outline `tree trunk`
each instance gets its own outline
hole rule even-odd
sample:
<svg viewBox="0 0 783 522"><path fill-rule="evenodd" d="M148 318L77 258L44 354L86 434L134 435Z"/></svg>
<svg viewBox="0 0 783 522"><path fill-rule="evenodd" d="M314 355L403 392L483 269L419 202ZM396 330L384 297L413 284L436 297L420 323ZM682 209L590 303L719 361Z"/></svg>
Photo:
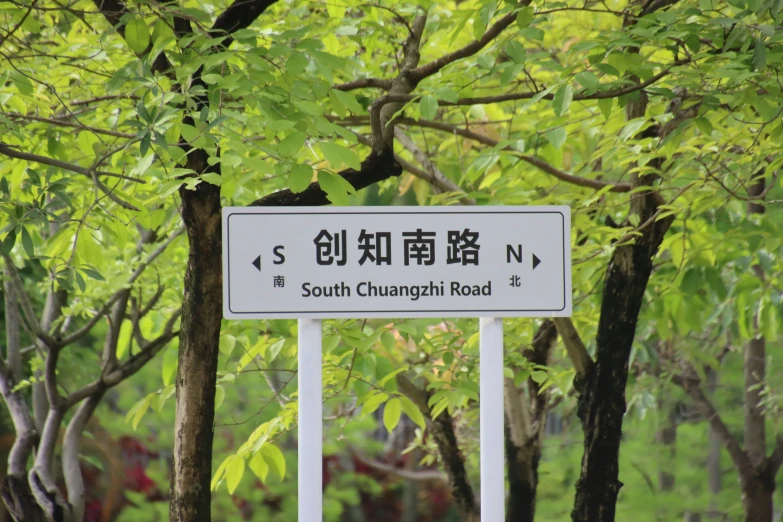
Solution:
<svg viewBox="0 0 783 522"><path fill-rule="evenodd" d="M540 444L533 440L528 441L528 447L517 447L514 443L510 434L508 426L506 426L506 437L505 441L508 471L509 493L507 505L506 522L533 522L535 513L536 494L538 475L537 470L541 454Z"/></svg>
<svg viewBox="0 0 783 522"><path fill-rule="evenodd" d="M755 471L769 469L766 453L766 431L765 412L762 403L766 373L766 354L765 339L758 329L758 316L755 316L755 337L746 344L744 354L744 447L747 457ZM774 478L758 476L743 480L743 505L746 522L773 522L773 494L775 487ZM756 180L748 191L750 195L760 195L766 186L763 175ZM749 214L763 214L765 210L763 204L750 202L748 206ZM760 265L756 265L752 268L760 280L764 282L764 272Z"/></svg>
<svg viewBox="0 0 783 522"><path fill-rule="evenodd" d="M635 334L638 317L649 278L653 268L652 261L671 222L671 218L659 220L644 229L633 245L620 246L615 250L607 270L596 341L596 359L580 386L577 414L583 424L584 434L584 450L581 473L576 485L576 494L572 516L573 522L614 522L617 496L622 485L619 479L619 452L622 433L622 422L626 407L625 395L628 372L628 362ZM631 206L636 207L642 223L652 219L659 202L653 192L635 196Z"/></svg>
<svg viewBox="0 0 783 522"><path fill-rule="evenodd" d="M214 406L218 350L222 313L222 253L220 188L203 181L194 191L181 189L182 207L181 211L189 239L189 255L184 284L184 294L176 386L177 399L171 487L170 520L174 522L210 522L210 511ZM206 167L206 152L193 150L190 156L202 156L203 166ZM197 157L188 162L198 162ZM203 172L203 167L195 171Z"/></svg>
<svg viewBox="0 0 783 522"><path fill-rule="evenodd" d="M721 491L722 473L720 464L721 456L721 442L713 427L709 424L708 443L708 455L706 464L708 476L708 484L710 495L708 514L708 518L722 518L722 516L718 511L718 499ZM707 374L706 378L708 391L711 395L714 395L718 382L718 374L716 369L710 369Z"/></svg>
<svg viewBox="0 0 783 522"><path fill-rule="evenodd" d="M509 489L506 511L506 522L532 522L535 514L538 477L538 468L549 406L549 394L547 390L542 391L538 383L529 378L527 382L528 394L520 393L511 379L506 379L505 392L506 427L505 442ZM530 363L547 366L558 337L557 329L551 320L546 320L541 323L534 337L531 348L523 353Z"/></svg>
<svg viewBox="0 0 783 522"><path fill-rule="evenodd" d="M664 453L663 457L659 463L658 486L660 492L669 492L673 491L675 484L675 476L673 472L673 466L676 456L676 438L677 432L676 411L676 407L671 407L664 424L656 434L656 440L659 444L663 445ZM659 411L664 411L664 404L659 400Z"/></svg>
<svg viewBox="0 0 783 522"><path fill-rule="evenodd" d="M774 480L764 480L757 477L743 485L742 498L745 516L744 522L773 522L773 496L775 488Z"/></svg>

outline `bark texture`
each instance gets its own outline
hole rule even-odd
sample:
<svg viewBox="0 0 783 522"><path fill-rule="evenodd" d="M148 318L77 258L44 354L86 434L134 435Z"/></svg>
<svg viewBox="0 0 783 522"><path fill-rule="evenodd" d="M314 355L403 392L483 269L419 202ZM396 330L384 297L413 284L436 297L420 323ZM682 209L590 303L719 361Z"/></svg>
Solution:
<svg viewBox="0 0 783 522"><path fill-rule="evenodd" d="M182 319L176 385L177 397L171 487L170 520L178 522L209 522L211 494L209 486L211 480L214 407L218 350L222 312L222 236L219 186L201 182L194 191L181 189L182 215L189 241L189 257L185 275ZM195 162L203 151L193 151Z"/></svg>
<svg viewBox="0 0 783 522"><path fill-rule="evenodd" d="M506 382L506 428L505 447L507 459L509 492L506 510L506 522L532 522L535 516L538 479L538 468L549 406L549 395L547 391L541 392L540 385L530 378L527 382L528 394L520 393L509 378ZM531 349L524 353L532 364L547 365L559 333L551 320L544 320L535 334Z"/></svg>
<svg viewBox="0 0 783 522"><path fill-rule="evenodd" d="M756 336L746 344L744 354L744 450L754 472L753 476L741 476L742 496L746 522L773 522L773 495L775 488L774 473L766 455L766 424L764 407L762 403L766 374L766 345L764 336L757 330ZM752 196L762 196L766 186L763 173L754 180L747 193ZM763 200L748 203L748 211L750 215L765 213ZM760 265L755 265L754 272L764 282L764 272ZM756 329L758 329L758 316L756 318Z"/></svg>
<svg viewBox="0 0 783 522"><path fill-rule="evenodd" d="M655 221L654 216L661 201L652 191L635 195L631 206L640 217L640 223L650 222L633 244L617 247L607 269L596 342L596 358L586 375L585 384L579 398L577 413L583 425L585 437L581 473L576 485L576 494L572 518L576 522L614 522L617 496L622 485L619 479L619 451L622 434L622 423L626 408L625 390L628 376L628 363L640 310L648 281L653 269L653 259L671 222L670 218Z"/></svg>

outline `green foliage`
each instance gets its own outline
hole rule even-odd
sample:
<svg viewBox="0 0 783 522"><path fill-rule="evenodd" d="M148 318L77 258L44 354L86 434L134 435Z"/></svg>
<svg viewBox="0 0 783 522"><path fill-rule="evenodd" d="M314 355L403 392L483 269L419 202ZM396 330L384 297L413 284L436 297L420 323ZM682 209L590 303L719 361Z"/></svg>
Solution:
<svg viewBox="0 0 783 522"><path fill-rule="evenodd" d="M124 18L124 38L97 14L90 3L76 2L71 12L48 2L45 10L10 7L0 23L1 49L10 64L0 72L0 133L4 147L56 161L36 162L4 155L0 165L0 249L24 269L26 288L40 310L49 281L72 296L64 313L80 326L120 287L154 248L139 244L136 224L165 238L180 225L178 191L195 191L203 183L219 186L223 205L243 205L280 189L301 193L315 180L335 205L442 205L470 196L480 204L527 205L569 204L573 213L574 323L591 351L594 347L605 270L616 245L630 243L650 224L627 209L643 192L613 192L611 184L647 179L664 201L654 219L675 218L658 254L639 323L629 388L629 419L622 455L618 520L672 520L709 502L703 481L705 423L680 426L675 492L654 495L645 479L658 473L652 435L664 416L658 401L679 394L668 379L684 360L702 374L717 367L727 388L714 399L733 433L741 433L742 375L739 351L745 342L762 334L771 348L779 344L783 306L780 298L781 180L781 15L780 2L687 0L637 19L635 4L616 2L584 9L581 2L535 3L520 8L509 2L466 1L457 3L403 2L390 9L357 2L329 3L277 2L256 24L235 33L228 49L206 30L229 3L132 4ZM430 464L438 459L421 411L396 386L402 374L428 390L433 417L451 412L474 479L477 459L478 343L476 320L324 321L324 387L327 451L336 455L355 449L378 456L383 445L372 437L380 423L390 433L413 421L419 432L406 449ZM296 463L292 430L296 423L296 327L293 321L225 322L220 342L213 497L221 521L239 516L225 491L256 502L258 520L292 521ZM341 83L370 78L394 79L411 19L424 8L429 14L419 62L424 65L472 42L510 12L516 21L484 47L419 82L404 110L402 130L461 193L441 193L409 172L359 193L337 173L344 168L358 169L371 150L354 134L369 135L370 105L383 94L373 87L342 91ZM573 427L546 441L537 502L540 520L562 520L568 517L582 451L572 392L574 373L559 344L548 365L533 365L525 356L537 326L533 320L506 320L506 373L519 387L532 380L561 403L558 411ZM155 433L162 448L170 445L177 349L175 341L134 379L118 388L120 415L110 423L112 432ZM131 287L141 306L165 286L159 306L138 322L140 338L154 339L181 300L188 241L182 236ZM61 386L70 390L95 379L104 324L61 360ZM358 491L381 495L378 483L347 474L326 490L326 520L337 521L346 507L358 504ZM781 401L778 354L770 350L770 377L763 387L770 437L777 431ZM127 319L120 330L117 359L126 362L139 352L139 338ZM764 178L767 213L748 215L748 186ZM204 150L212 173L190 170L182 143ZM723 511L736 512L739 496L733 474L719 502ZM203 30L176 36L170 26L178 13ZM153 520L157 506L141 506L122 515L129 520ZM520 99L455 106L461 99L514 95ZM394 151L405 161L430 172L399 142ZM42 360L25 359L25 390ZM553 170L598 184L599 189L568 183ZM266 495L285 498L277 512L261 505ZM162 52L172 64L170 72L152 71ZM446 127L424 127L427 119Z"/></svg>

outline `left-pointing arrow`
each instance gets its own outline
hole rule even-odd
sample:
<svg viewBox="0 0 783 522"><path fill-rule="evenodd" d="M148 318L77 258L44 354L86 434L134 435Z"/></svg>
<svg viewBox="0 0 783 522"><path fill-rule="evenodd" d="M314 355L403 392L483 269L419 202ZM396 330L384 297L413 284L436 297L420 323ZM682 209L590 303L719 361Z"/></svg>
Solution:
<svg viewBox="0 0 783 522"><path fill-rule="evenodd" d="M258 271L261 271L261 257L260 255L252 262L253 266L255 266Z"/></svg>

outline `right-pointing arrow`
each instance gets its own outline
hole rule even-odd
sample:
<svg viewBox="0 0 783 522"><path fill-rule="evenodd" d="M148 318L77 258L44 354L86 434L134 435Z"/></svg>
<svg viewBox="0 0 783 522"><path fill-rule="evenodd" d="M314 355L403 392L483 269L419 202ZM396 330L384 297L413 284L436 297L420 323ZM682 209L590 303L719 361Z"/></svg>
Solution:
<svg viewBox="0 0 783 522"><path fill-rule="evenodd" d="M258 271L261 271L261 257L260 255L252 262L253 266L255 266Z"/></svg>
<svg viewBox="0 0 783 522"><path fill-rule="evenodd" d="M541 260L534 254L532 255L533 263L533 269L535 269L541 262Z"/></svg>

